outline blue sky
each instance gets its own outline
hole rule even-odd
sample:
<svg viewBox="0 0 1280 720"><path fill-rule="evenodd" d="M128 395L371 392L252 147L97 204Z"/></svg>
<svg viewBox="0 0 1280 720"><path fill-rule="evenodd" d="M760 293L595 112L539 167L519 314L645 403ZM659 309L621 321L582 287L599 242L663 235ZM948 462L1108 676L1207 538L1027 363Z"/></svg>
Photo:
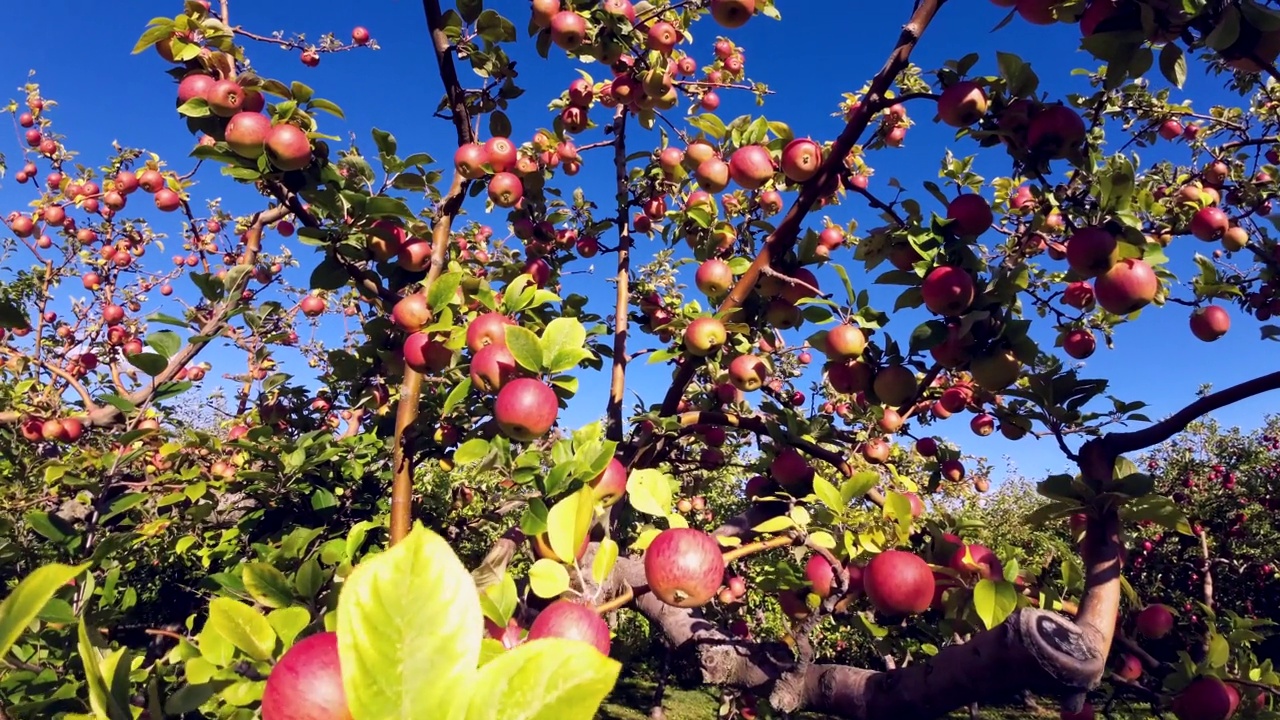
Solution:
<svg viewBox="0 0 1280 720"><path fill-rule="evenodd" d="M105 158L112 141L159 152L175 167L188 169L191 140L174 109L175 86L163 72L168 67L150 51L134 57L128 54L150 16L179 10L180 2L117 3L109 12L72 11L79 3L62 2L56 41L48 33L48 13L9 13L6 30L14 40L0 57L0 81L14 98L32 68L47 95L58 100L57 128L91 165ZM453 152L453 128L433 115L441 90L419 3L406 0L384 3L275 1L233 3L233 22L264 36L278 29L317 37L328 30L345 39L354 25L366 25L383 49L323 56L319 68L304 68L295 53L251 43L252 62L265 76L305 82L346 110L346 123L322 116L322 132L355 138L370 151L369 128L376 126L397 135L402 154L422 150L447 163ZM727 36L745 49L749 77L769 84L776 93L761 111L750 96L722 92L721 118L761 112L821 141L835 138L843 124L831 115L844 92L855 91L881 67L907 14L908 3L848 3L837 0L781 2L782 23L759 17ZM1187 330L1188 308L1174 305L1145 312L1138 322L1119 330L1116 350L1101 348L1086 364L1086 376L1110 378L1113 393L1127 400L1146 400L1153 416L1163 415L1190 401L1201 382L1223 388L1272 369L1275 347L1258 339L1258 323L1232 308L1233 331L1213 345L1196 341ZM947 4L912 59L927 69L974 51L982 55L974 74L995 74L995 51L1018 53L1041 75L1040 90L1056 98L1085 87L1069 70L1098 64L1079 50L1076 26L1034 27L1018 21L992 33L1006 11L979 0ZM584 68L598 79L607 71L599 65L582 65L553 52L553 62L540 61L524 33L528 3L522 0L486 3L509 16L520 30L521 42L510 50L527 93L510 110L518 143L552 122L545 104ZM931 122L934 113L925 101L908 107L916 123L902 149L875 152L868 160L877 171L870 187L883 190L895 176L930 208L920 182L935 179L945 147L962 156L978 149ZM999 437L975 438L962 417L934 427L940 435L960 441L967 452L988 456L1001 472L1004 456L1031 477L1063 468L1065 462L1051 440L1010 442ZM596 312L608 314L612 293L606 282L612 257L597 257L594 273L580 273L588 262L576 261L566 289L591 295ZM607 398L607 376L584 375L580 393L560 419L572 427L600 416ZM195 198L222 197L235 213L259 208L251 189L235 186L209 167L200 173ZM24 208L33 191L12 181L12 172L21 166L19 136L2 146L11 171L0 184L0 208ZM601 188L599 202L611 200L612 173L607 156L588 154L577 185ZM669 367L636 364L629 384L653 402L666 387ZM1194 63L1186 90L1173 98L1194 97L1199 112L1226 94ZM1251 428L1273 407L1274 398L1264 396L1219 413L1221 420ZM1191 254L1213 249L1185 236L1171 246L1175 271L1186 278ZM694 27L693 55L705 64L720 29L709 21ZM854 198L829 212L834 221L857 218L867 227L877 224L876 214ZM1007 158L997 150L984 153L976 169L988 178L1009 172ZM304 266L289 278L301 286L314 263L309 247L293 245ZM904 339L923 315L897 318L887 330ZM236 355L214 350L215 375L235 370ZM888 311L896 293L871 289L876 306ZM827 269L818 273L825 289L839 288L834 274ZM1185 161L1178 147L1163 146L1143 153L1169 153ZM148 254L147 263L167 263L170 253ZM598 130L579 136L578 145L601 139ZM636 249L641 258L658 247L644 240ZM868 287L871 278L852 273L856 288ZM6 258L4 273L30 259ZM634 347L652 346L653 338L639 337ZM158 226L181 232L174 218ZM604 123L606 110L596 108L592 118ZM178 285L179 294L194 290L184 279ZM805 337L815 328L806 325L792 339ZM810 216L813 226L820 224L822 213ZM500 228L501 217L485 220ZM464 84L475 78L463 69Z"/></svg>

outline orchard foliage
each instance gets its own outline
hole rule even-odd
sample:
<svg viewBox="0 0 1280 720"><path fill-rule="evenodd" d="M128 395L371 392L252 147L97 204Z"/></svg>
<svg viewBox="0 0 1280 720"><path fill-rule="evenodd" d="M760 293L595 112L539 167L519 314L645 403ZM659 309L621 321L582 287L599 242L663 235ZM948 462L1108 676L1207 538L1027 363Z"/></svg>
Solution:
<svg viewBox="0 0 1280 720"><path fill-rule="evenodd" d="M1213 593L1212 576L1261 572L1268 540L1245 521L1277 497L1267 461L1275 441L1215 436L1130 461L1212 411L1280 386L1280 371L1209 393L1160 422L1081 361L1125 339L1128 325L1172 317L1200 342L1259 327L1263 351L1280 333L1280 251L1270 219L1280 165L1280 11L1256 0L996 0L1012 28L1071 23L1095 66L1052 83L1011 53L969 54L932 69L914 65L911 52L962 3L918 0L879 73L861 86L839 79L828 102L846 128L835 138L801 138L777 115L718 116L722 93L744 93L776 113L734 33L745 24L780 20L786 6L769 0L532 0L527 14L473 0L422 3L444 92L437 116L457 137L452 158L406 149L385 129L343 146L341 106L299 79L308 67L379 47L365 27L346 39L258 33L233 22L234 4L193 0L144 28L134 53L165 70L193 149L186 159L118 146L101 156L61 134L57 103L32 82L10 106L23 144L15 177L35 198L7 215L0 303L0 471L7 599L0 608L0 711L15 718L591 718L644 634L725 693L726 718L811 710L841 717L924 718L1034 690L1061 699L1064 717L1093 717L1093 702L1139 702L1187 720L1272 716L1279 677L1259 652L1274 608L1240 587ZM980 504L991 469L941 434L965 423L974 435L1046 439L1080 470L1037 482L1043 502L998 516ZM508 114L523 89L512 57L520 49L581 61L541 118ZM936 181L911 187L877 172L924 122L955 128ZM1180 91L1191 68L1208 68L1234 103L1200 108ZM191 399L214 395L210 347L240 356L213 421ZM249 54L267 44L298 53L297 71L270 78ZM569 275L609 259L608 297L578 293ZM572 428L561 413L572 402L599 401L602 420ZM656 393L633 378L638 364L669 368L670 384ZM611 169L613 186L580 188L574 180L587 162ZM587 373L608 377L609 398L578 397ZM1195 496L1153 478L1175 467ZM222 185L257 203L215 200Z"/></svg>

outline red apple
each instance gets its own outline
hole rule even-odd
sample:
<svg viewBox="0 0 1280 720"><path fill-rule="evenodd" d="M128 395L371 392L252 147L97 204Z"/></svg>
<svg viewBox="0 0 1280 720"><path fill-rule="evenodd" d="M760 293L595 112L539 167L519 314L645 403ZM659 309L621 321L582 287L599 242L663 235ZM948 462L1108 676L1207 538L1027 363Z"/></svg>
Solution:
<svg viewBox="0 0 1280 720"><path fill-rule="evenodd" d="M866 348L866 336L860 327L847 323L842 323L828 331L825 340L827 355L833 360L845 360L860 357Z"/></svg>
<svg viewBox="0 0 1280 720"><path fill-rule="evenodd" d="M1094 289L1097 302L1104 310L1117 315L1127 315L1143 308L1153 300L1159 289L1159 281L1152 267L1141 259L1124 259L1096 279Z"/></svg>
<svg viewBox="0 0 1280 720"><path fill-rule="evenodd" d="M559 47L567 51L573 51L579 48L585 40L587 29L585 18L574 12L562 10L553 15L550 22L551 39Z"/></svg>
<svg viewBox="0 0 1280 720"><path fill-rule="evenodd" d="M1067 242L1066 259L1072 270L1083 277L1092 278L1107 272L1119 259L1119 249L1117 238L1109 231L1104 228L1095 226L1083 228L1075 233Z"/></svg>
<svg viewBox="0 0 1280 720"><path fill-rule="evenodd" d="M728 370L729 381L734 387L743 392L751 392L761 388L769 376L769 366L765 361L755 355L745 354L736 357L729 363Z"/></svg>
<svg viewBox="0 0 1280 720"><path fill-rule="evenodd" d="M703 262L695 273L695 284L704 294L713 299L721 297L732 288L734 275L728 263L717 258L713 258Z"/></svg>
<svg viewBox="0 0 1280 720"><path fill-rule="evenodd" d="M1171 706L1174 715L1180 720L1228 720L1235 712L1239 703L1239 696L1237 691L1217 677L1209 676L1200 676L1187 685L1174 699Z"/></svg>
<svg viewBox="0 0 1280 720"><path fill-rule="evenodd" d="M205 97L211 113L220 117L229 118L241 111L245 96L244 89L236 82L232 80L221 80L213 83L206 92Z"/></svg>
<svg viewBox="0 0 1280 720"><path fill-rule="evenodd" d="M1068 331L1063 335L1062 346L1067 355L1076 359L1086 359L1094 353L1097 345L1095 336L1091 330L1083 328L1076 328Z"/></svg>
<svg viewBox="0 0 1280 720"><path fill-rule="evenodd" d="M926 277L921 287L921 292L926 308L935 314L954 317L960 315L970 308L975 299L975 285L972 275L964 269L951 266L941 266L931 271Z"/></svg>
<svg viewBox="0 0 1280 720"><path fill-rule="evenodd" d="M1195 337L1205 342L1213 342L1225 335L1230 328L1230 316L1224 308L1218 305L1209 305L1194 310L1190 318L1191 331Z"/></svg>
<svg viewBox="0 0 1280 720"><path fill-rule="evenodd" d="M1219 240L1230 227L1230 220L1223 210L1214 206L1208 206L1198 210L1192 218L1190 224L1191 233L1198 239L1208 242Z"/></svg>
<svg viewBox="0 0 1280 720"><path fill-rule="evenodd" d="M988 230L994 222L994 216L988 201L980 195L974 194L963 194L951 201L947 208L947 218L953 221L951 226L957 235L967 237L980 235Z"/></svg>
<svg viewBox="0 0 1280 720"><path fill-rule="evenodd" d="M489 163L489 157L484 145L474 142L470 142L461 146L455 151L454 160L456 170L465 178L473 180L483 178L486 174L485 165Z"/></svg>
<svg viewBox="0 0 1280 720"><path fill-rule="evenodd" d="M568 600L557 600L541 611L530 626L527 639L533 641L542 638L558 638L581 641L591 645L604 655L608 655L611 644L609 626L594 609L582 604Z"/></svg>
<svg viewBox="0 0 1280 720"><path fill-rule="evenodd" d="M814 593L824 600L831 595L835 578L834 568L824 557L818 554L812 554L806 564L805 569L805 575L811 586Z"/></svg>
<svg viewBox="0 0 1280 720"><path fill-rule="evenodd" d="M1050 158L1059 159L1066 157L1084 142L1087 130L1083 120L1077 112L1061 104L1046 106L1032 118L1027 130L1027 144L1035 152ZM1048 1L1052 5L1052 0L1037 0L1042 3ZM1024 0L1019 0L1020 9Z"/></svg>
<svg viewBox="0 0 1280 720"><path fill-rule="evenodd" d="M1135 626L1138 633L1150 639L1160 639L1167 635L1172 629L1174 625L1174 616L1170 609L1164 605L1156 604L1145 607L1137 616Z"/></svg>
<svg viewBox="0 0 1280 720"><path fill-rule="evenodd" d="M933 574L928 565L922 558L911 553L897 550L888 550L879 554L868 563L863 574L864 589L876 610L885 615L898 616L922 613L928 609L932 601L935 585Z"/></svg>
<svg viewBox="0 0 1280 720"><path fill-rule="evenodd" d="M987 111L987 95L980 85L972 81L961 81L945 89L940 96L937 106L939 115L943 122L955 128L967 127L977 122Z"/></svg>
<svg viewBox="0 0 1280 720"><path fill-rule="evenodd" d="M720 320L710 317L701 317L693 320L685 330L683 335L685 348L692 355L704 357L717 351L727 340L727 333L724 325Z"/></svg>
<svg viewBox="0 0 1280 720"><path fill-rule="evenodd" d="M497 393L511 379L517 376L519 369L516 360L506 345L487 345L475 352L471 361L469 373L474 386L482 392L489 394Z"/></svg>
<svg viewBox="0 0 1280 720"><path fill-rule="evenodd" d="M494 403L494 418L504 434L513 440L528 442L536 439L547 433L555 423L559 411L558 400L553 390L540 380L529 378L517 378L509 382L499 391Z"/></svg>
<svg viewBox="0 0 1280 720"><path fill-rule="evenodd" d="M739 28L747 23L755 13L756 5L756 0L710 0L710 12L715 21L723 27L731 29Z"/></svg>
<svg viewBox="0 0 1280 720"><path fill-rule="evenodd" d="M813 468L801 453L791 448L782 448L770 463L769 473L773 480L789 492L793 494L807 492L812 483L815 473Z"/></svg>
<svg viewBox="0 0 1280 720"><path fill-rule="evenodd" d="M343 685L336 632L324 632L302 639L288 649L271 670L264 687L261 703L262 720L351 720L352 716L348 707Z"/></svg>
<svg viewBox="0 0 1280 720"><path fill-rule="evenodd" d="M407 366L421 373L439 373L451 365L455 354L444 343L434 338L430 334L423 332L418 332L410 335L405 341L402 349L404 361Z"/></svg>
<svg viewBox="0 0 1280 720"><path fill-rule="evenodd" d="M270 119L259 113L241 112L232 117L228 122L225 132L225 141L232 151L243 157L253 159L261 156L265 151L266 140L272 128Z"/></svg>
<svg viewBox="0 0 1280 720"><path fill-rule="evenodd" d="M491 311L481 314L468 324L466 332L466 345L473 353L490 344L506 346L506 328L516 324L512 319L498 312Z"/></svg>
<svg viewBox="0 0 1280 720"><path fill-rule="evenodd" d="M716 540L706 532L691 528L673 528L664 531L654 538L644 553L645 580L653 594L666 604L683 608L699 607L708 603L721 586L725 569L722 552Z"/></svg>
<svg viewBox="0 0 1280 720"><path fill-rule="evenodd" d="M810 138L797 138L788 143L782 151L781 160L781 168L785 176L793 182L800 183L811 179L818 171L823 161L823 155L821 146Z"/></svg>
<svg viewBox="0 0 1280 720"><path fill-rule="evenodd" d="M609 507L619 501L625 495L628 478L628 469L616 458L612 458L606 468L589 484L593 489L593 497L605 507Z"/></svg>
<svg viewBox="0 0 1280 720"><path fill-rule="evenodd" d="M296 126L288 124L281 124L273 127L267 135L266 140L267 152L273 166L284 171L300 170L307 167L311 162L312 156L310 142L305 132Z"/></svg>

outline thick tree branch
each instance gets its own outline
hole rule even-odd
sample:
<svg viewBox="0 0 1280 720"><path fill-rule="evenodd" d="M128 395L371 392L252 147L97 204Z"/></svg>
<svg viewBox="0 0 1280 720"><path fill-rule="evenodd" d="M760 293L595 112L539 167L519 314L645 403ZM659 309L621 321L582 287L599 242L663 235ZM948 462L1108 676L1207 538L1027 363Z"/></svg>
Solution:
<svg viewBox="0 0 1280 720"><path fill-rule="evenodd" d="M802 186L798 197L776 228L766 240L761 251L719 307L720 314L739 308L754 289L763 270L791 249L800 232L803 221L827 189L838 186L847 155L876 114L875 108L884 98L899 73L907 67L911 53L925 30L946 0L921 0L908 23L903 26L895 48L882 68L872 80L868 91L853 111L844 130L835 141L817 173ZM674 414L686 388L702 363L688 361L680 366L663 401L662 415Z"/></svg>
<svg viewBox="0 0 1280 720"><path fill-rule="evenodd" d="M615 320L612 371L609 399L607 409L607 439L618 442L623 439L623 423L622 414L626 383L628 322L631 237L629 226L630 195L628 185L627 160L625 137L627 110L620 105L615 112L613 131L617 216L615 221L618 233Z"/></svg>

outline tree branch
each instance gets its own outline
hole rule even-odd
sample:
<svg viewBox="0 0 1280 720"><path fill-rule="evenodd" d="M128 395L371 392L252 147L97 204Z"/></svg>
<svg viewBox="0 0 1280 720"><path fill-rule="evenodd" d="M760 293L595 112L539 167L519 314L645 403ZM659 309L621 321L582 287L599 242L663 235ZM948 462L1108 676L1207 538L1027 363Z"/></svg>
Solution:
<svg viewBox="0 0 1280 720"><path fill-rule="evenodd" d="M882 68L873 78L867 93L851 114L845 129L837 138L815 176L803 184L798 197L774 231L766 240L761 251L719 307L718 312L722 314L740 307L754 289L764 268L771 266L774 259L784 256L793 246L806 216L819 200L824 189L836 186L845 168L845 158L875 115L874 107L884 99L886 93L900 72L907 67L911 53L925 30L946 0L920 0L908 24L903 26L895 48ZM662 415L674 414L687 386L701 364L690 359L679 368L662 404Z"/></svg>
<svg viewBox="0 0 1280 720"><path fill-rule="evenodd" d="M612 372L607 414L608 421L606 438L613 441L621 441L623 437L623 424L622 413L626 382L628 321L631 236L629 228L629 196L625 136L627 110L620 105L614 113L613 134L617 214L615 221L618 233L615 321Z"/></svg>

